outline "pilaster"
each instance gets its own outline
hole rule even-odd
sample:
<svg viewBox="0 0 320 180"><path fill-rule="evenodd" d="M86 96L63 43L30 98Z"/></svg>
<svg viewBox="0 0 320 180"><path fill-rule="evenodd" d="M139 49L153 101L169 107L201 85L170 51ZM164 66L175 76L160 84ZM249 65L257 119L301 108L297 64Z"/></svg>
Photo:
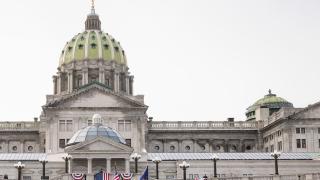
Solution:
<svg viewBox="0 0 320 180"><path fill-rule="evenodd" d="M87 159L88 165L87 164L88 170L88 174L91 174L92 172L92 159L90 158Z"/></svg>
<svg viewBox="0 0 320 180"><path fill-rule="evenodd" d="M107 172L111 172L111 159L107 158L109 159L106 159L106 168Z"/></svg>
<svg viewBox="0 0 320 180"><path fill-rule="evenodd" d="M130 160L129 159L125 159L125 171L126 173L130 173Z"/></svg>

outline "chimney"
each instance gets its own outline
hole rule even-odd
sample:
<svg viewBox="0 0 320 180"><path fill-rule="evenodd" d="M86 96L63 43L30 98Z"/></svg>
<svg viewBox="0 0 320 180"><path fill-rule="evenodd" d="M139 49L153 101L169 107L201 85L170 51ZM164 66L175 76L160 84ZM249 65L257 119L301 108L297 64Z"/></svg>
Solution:
<svg viewBox="0 0 320 180"><path fill-rule="evenodd" d="M234 122L234 118L228 118L228 120L227 118L228 122Z"/></svg>

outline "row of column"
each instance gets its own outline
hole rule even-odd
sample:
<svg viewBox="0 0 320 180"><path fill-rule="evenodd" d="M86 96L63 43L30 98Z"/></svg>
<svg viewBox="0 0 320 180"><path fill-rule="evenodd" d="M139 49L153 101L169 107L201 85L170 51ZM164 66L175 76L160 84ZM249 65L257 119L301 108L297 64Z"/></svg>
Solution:
<svg viewBox="0 0 320 180"><path fill-rule="evenodd" d="M62 74L60 71L57 76L53 76L54 90L54 94L60 94L62 91L62 85L63 81L62 78ZM74 82L74 75L73 71L69 71L65 74L67 74L67 92L70 93L73 91L74 87L73 88ZM132 85L133 81L133 77L131 76L125 75L125 92L128 94L133 94L133 87ZM113 90L116 92L120 92L120 73L116 72L114 73L113 74ZM82 72L82 85L88 84L89 82L89 76L88 69L83 69ZM99 77L98 82L105 84L105 71L101 69L99 71Z"/></svg>
<svg viewBox="0 0 320 180"><path fill-rule="evenodd" d="M93 168L92 164L93 158L87 158L87 172L88 174L92 174L92 166ZM106 158L106 171L110 173L111 171L111 160L110 158ZM130 172L130 160L128 159L124 159L125 161L125 172L128 173ZM74 159L70 159L72 160L69 160L69 172L72 172L72 163Z"/></svg>

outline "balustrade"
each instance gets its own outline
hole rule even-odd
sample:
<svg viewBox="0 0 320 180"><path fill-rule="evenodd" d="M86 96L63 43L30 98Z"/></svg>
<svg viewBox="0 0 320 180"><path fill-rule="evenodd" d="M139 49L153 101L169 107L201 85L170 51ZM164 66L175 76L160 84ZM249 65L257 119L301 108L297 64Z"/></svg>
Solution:
<svg viewBox="0 0 320 180"><path fill-rule="evenodd" d="M0 122L0 130L38 130L39 126L40 125L36 122Z"/></svg>
<svg viewBox="0 0 320 180"><path fill-rule="evenodd" d="M162 121L156 122L158 121L156 121L149 122L150 124L149 128L152 130L157 130L184 129L252 129L254 130L259 128L260 127L258 122L250 122L240 121L236 122L220 121L196 121L192 122L182 121L174 121L170 122L166 121Z"/></svg>

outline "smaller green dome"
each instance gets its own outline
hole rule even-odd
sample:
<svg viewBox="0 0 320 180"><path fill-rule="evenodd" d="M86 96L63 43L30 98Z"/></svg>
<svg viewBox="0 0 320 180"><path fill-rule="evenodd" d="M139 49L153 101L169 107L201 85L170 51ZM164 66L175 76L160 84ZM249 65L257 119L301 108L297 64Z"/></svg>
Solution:
<svg viewBox="0 0 320 180"><path fill-rule="evenodd" d="M122 48L119 42L116 41L112 36L100 30L94 29L92 30L87 30L82 33L80 33L72 38L65 46L61 54L59 63L59 67L63 65L75 62L86 60L90 61L91 60L96 60L113 61L119 64L123 65L127 65L127 62L124 50Z"/></svg>
<svg viewBox="0 0 320 180"><path fill-rule="evenodd" d="M284 99L280 97L276 96L276 94L272 94L271 90L269 90L269 94L266 95L262 98L257 101L251 106L248 109L248 111L252 111L259 107L266 107L275 109L279 109L283 107L293 107L293 104Z"/></svg>

